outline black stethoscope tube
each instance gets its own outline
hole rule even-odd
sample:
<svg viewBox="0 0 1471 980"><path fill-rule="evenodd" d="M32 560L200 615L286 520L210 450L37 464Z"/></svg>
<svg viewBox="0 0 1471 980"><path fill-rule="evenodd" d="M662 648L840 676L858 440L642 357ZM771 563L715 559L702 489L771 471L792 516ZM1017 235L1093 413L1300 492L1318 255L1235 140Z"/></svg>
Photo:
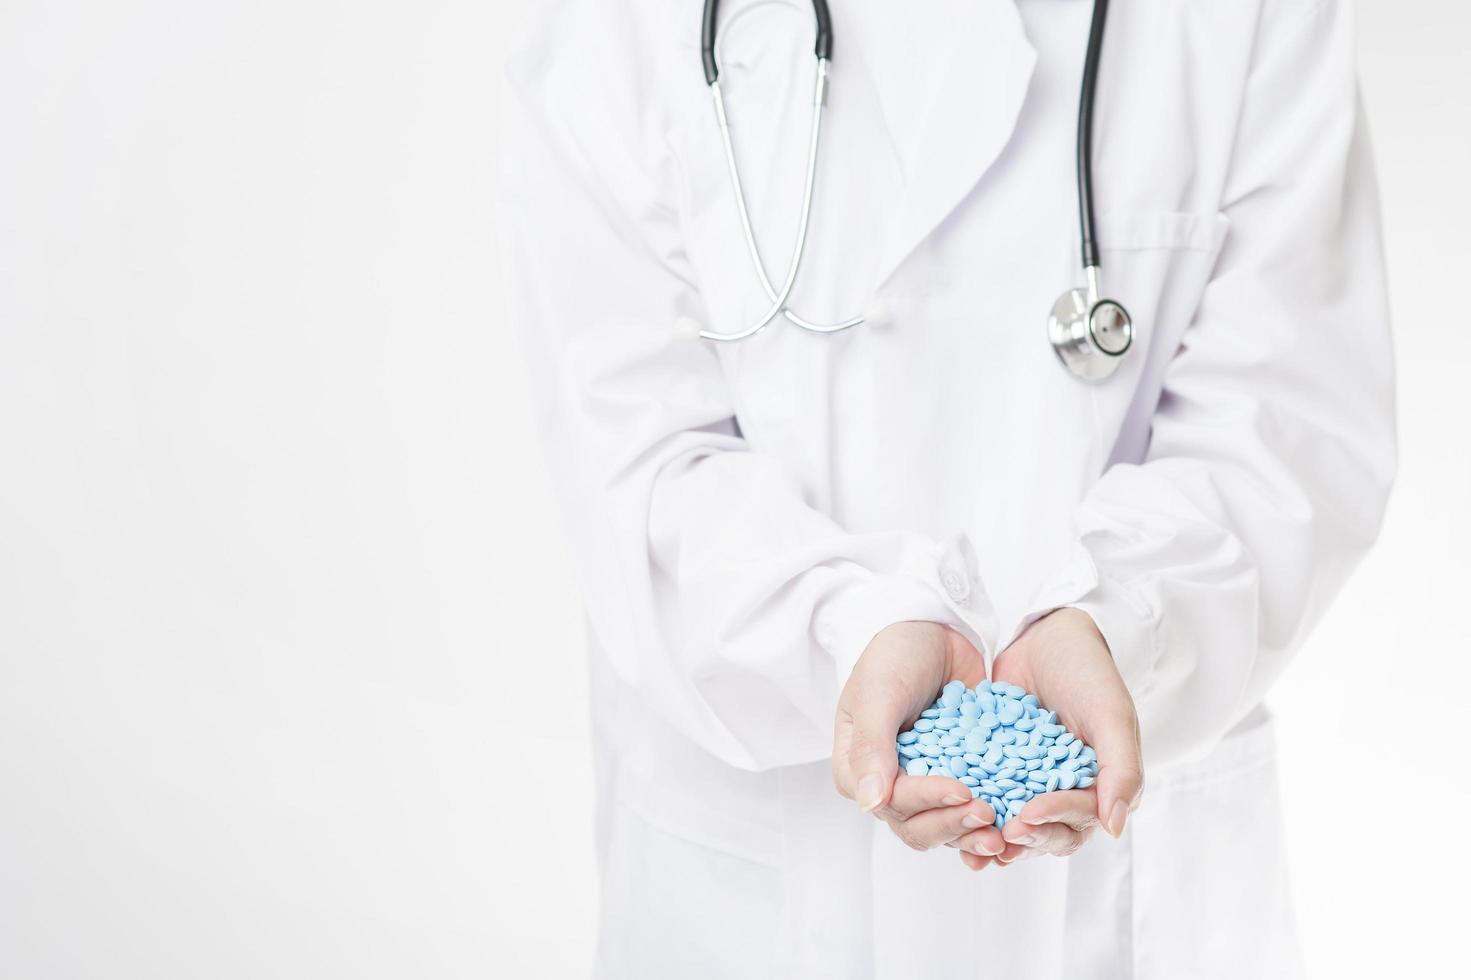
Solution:
<svg viewBox="0 0 1471 980"><path fill-rule="evenodd" d="M718 78L719 71L715 56L717 14L719 0L705 0L702 23L701 40L701 53L706 85L713 84ZM819 59L830 60L832 52L832 34L831 17L826 0L812 0L816 24L815 56Z"/></svg>
<svg viewBox="0 0 1471 980"><path fill-rule="evenodd" d="M1076 175L1079 215L1082 264L1085 269L1099 267L1099 259L1095 236L1094 206L1092 188L1092 130L1094 98L1103 37L1107 14L1108 0L1094 0L1090 30L1086 51L1078 110Z"/></svg>

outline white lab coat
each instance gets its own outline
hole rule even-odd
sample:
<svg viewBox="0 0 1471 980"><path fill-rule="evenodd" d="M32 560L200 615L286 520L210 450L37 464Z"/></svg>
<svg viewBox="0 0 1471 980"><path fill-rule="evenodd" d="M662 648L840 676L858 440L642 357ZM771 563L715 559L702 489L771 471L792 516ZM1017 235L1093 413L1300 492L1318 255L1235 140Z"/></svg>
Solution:
<svg viewBox="0 0 1471 980"><path fill-rule="evenodd" d="M1136 346L1113 379L1090 387L1063 370L1046 342L1045 317L1058 293L1080 284L1073 161L1077 97L1091 4L1069 0L833 0L834 68L809 248L792 306L807 318L836 320L866 308L872 322L837 336L811 336L779 320L753 340L720 347L692 336L700 324L734 332L768 306L748 263L698 53L700 4L691 0L554 0L533 15L508 66L504 214L510 285L586 599L592 642L603 902L597 973L604 977L1159 978L1292 975L1297 962L1278 817L1271 724L1261 699L1375 536L1394 470L1392 367L1374 179L1356 92L1350 8L1337 0L1116 0L1107 26L1093 140L1104 287L1134 314ZM1083 607L1097 620L1140 709L1148 776L1144 802L1119 842L1098 834L1079 854L972 874L949 849L915 854L833 791L827 763L835 698L868 639L892 621L949 622L994 656L1031 619L1062 604ZM761 247L780 282L796 228L812 82L812 13L808 0L724 0L721 75Z"/></svg>

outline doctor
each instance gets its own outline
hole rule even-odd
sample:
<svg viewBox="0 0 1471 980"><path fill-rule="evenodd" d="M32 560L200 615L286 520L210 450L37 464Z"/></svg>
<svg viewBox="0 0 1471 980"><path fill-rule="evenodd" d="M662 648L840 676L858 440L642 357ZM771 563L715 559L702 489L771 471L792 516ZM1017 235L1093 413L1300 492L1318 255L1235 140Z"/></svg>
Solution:
<svg viewBox="0 0 1471 980"><path fill-rule="evenodd" d="M585 593L591 642L602 890L600 977L1067 978L1288 977L1297 967L1265 694L1375 536L1394 470L1392 366L1372 165L1356 92L1350 7L1340 0L1114 0L1103 25L1085 0L723 0L705 32L693 0L551 0L538 7L509 64L503 222L515 316L526 337L545 434ZM990 675L1032 688L1099 751L1097 786L1039 798L1002 834L957 782L897 774L892 738L951 679Z"/></svg>

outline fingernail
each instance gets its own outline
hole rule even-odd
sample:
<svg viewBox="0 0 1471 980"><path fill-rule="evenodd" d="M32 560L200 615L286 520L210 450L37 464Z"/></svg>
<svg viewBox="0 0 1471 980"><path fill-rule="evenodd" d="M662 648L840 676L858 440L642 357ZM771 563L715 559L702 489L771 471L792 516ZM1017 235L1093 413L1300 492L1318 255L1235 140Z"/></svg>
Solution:
<svg viewBox="0 0 1471 980"><path fill-rule="evenodd" d="M980 817L974 814L966 814L961 821L962 826L968 829L974 829L985 825L985 821Z"/></svg>
<svg viewBox="0 0 1471 980"><path fill-rule="evenodd" d="M1115 839L1120 837L1124 829L1127 813L1127 806L1124 801L1119 800L1114 803L1107 821L1107 830Z"/></svg>
<svg viewBox="0 0 1471 980"><path fill-rule="evenodd" d="M1034 845L1036 842L1036 838L1030 834L1012 841L1021 846L1028 847Z"/></svg>
<svg viewBox="0 0 1471 980"><path fill-rule="evenodd" d="M956 794L951 794L943 797L942 802L947 805L956 805L967 802L970 798L967 796L963 796Z"/></svg>
<svg viewBox="0 0 1471 980"><path fill-rule="evenodd" d="M882 803L884 791L884 780L879 774L870 774L863 777L858 784L856 800L861 809L865 812L873 811Z"/></svg>

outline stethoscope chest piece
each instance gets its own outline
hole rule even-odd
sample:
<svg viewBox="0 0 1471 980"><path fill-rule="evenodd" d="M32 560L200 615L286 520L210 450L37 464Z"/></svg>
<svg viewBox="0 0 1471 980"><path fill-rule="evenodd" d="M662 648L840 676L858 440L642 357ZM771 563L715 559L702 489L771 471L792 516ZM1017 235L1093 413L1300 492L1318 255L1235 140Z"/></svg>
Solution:
<svg viewBox="0 0 1471 980"><path fill-rule="evenodd" d="M1123 306L1112 299L1095 299L1096 293L1090 289L1076 288L1063 293L1055 303L1048 318L1048 335L1053 349L1061 361L1075 376L1088 381L1100 381L1109 377L1117 370L1133 340L1133 326L1131 318Z"/></svg>

